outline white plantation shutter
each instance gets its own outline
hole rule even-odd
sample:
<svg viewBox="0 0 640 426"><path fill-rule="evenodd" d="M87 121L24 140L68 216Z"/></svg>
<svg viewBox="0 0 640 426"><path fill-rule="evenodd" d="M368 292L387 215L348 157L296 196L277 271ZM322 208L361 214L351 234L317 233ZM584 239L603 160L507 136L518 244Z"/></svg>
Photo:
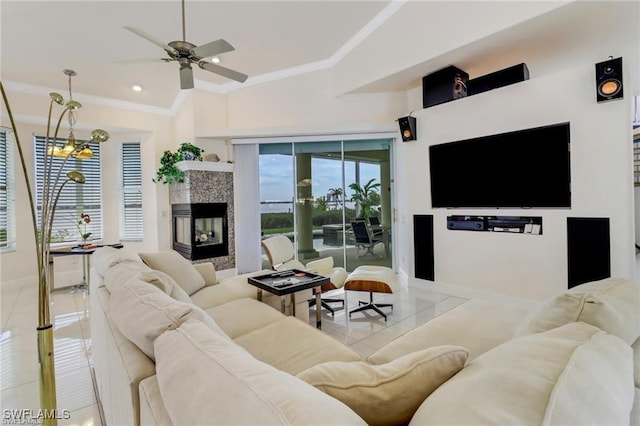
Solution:
<svg viewBox="0 0 640 426"><path fill-rule="evenodd" d="M98 143L90 143L89 145L94 154L93 158L84 160L69 158L63 168L60 177L60 182L66 181L66 173L72 170L76 170L84 174L86 180L84 184L68 183L63 189L56 208L51 237L51 243L66 242L76 242L81 239L77 224L80 219L80 214L84 213L90 216L91 221L86 228L86 232L91 232L90 240L95 241L102 240L102 191L101 187L102 177L101 172L100 147ZM44 153L45 137L35 136L36 167L36 193L38 213L40 218L42 200L42 187L44 167ZM60 166L64 163L64 158L53 157L51 179L55 179ZM59 140L59 146L66 141ZM81 224L81 229L83 233L85 228Z"/></svg>
<svg viewBox="0 0 640 426"><path fill-rule="evenodd" d="M15 201L13 191L15 186L13 181L14 177L13 144L13 131L7 128L0 127L0 250L11 249L15 247Z"/></svg>
<svg viewBox="0 0 640 426"><path fill-rule="evenodd" d="M141 155L140 142L128 142L122 144L121 151L121 162L122 166L121 183L120 230L120 239L128 241L141 241L143 237L142 184Z"/></svg>

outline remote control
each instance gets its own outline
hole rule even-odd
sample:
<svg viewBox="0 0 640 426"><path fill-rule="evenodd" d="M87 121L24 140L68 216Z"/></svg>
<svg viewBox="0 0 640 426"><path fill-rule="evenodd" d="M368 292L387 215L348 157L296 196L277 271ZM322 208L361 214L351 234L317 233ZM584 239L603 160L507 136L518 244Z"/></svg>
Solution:
<svg viewBox="0 0 640 426"><path fill-rule="evenodd" d="M272 274L272 276L277 277L284 277L291 276L295 274L293 271L289 270L286 271L278 272Z"/></svg>

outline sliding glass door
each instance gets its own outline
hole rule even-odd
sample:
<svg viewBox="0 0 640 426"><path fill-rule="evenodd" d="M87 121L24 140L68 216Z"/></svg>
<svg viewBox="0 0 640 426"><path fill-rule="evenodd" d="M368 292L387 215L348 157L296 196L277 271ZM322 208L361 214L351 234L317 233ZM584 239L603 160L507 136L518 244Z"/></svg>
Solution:
<svg viewBox="0 0 640 426"><path fill-rule="evenodd" d="M296 248L298 259L303 263L321 257L333 257L335 266L344 266L350 271L362 264L377 264L392 267L391 232L391 171L390 167L391 139L373 139L351 140L336 139L332 140L259 144L261 225L262 239L277 234L284 234L290 238ZM351 222L357 219L364 220L371 233L371 242L356 241ZM380 234L383 230L385 239L380 241Z"/></svg>

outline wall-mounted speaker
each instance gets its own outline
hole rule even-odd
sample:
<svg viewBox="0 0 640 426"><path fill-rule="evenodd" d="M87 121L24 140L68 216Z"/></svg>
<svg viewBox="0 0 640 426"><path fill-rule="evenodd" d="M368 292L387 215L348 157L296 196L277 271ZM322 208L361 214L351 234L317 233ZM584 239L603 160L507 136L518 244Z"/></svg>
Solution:
<svg viewBox="0 0 640 426"><path fill-rule="evenodd" d="M407 116L406 117L402 117L398 119L400 130L401 135L403 142L411 141L417 139L416 126L416 117Z"/></svg>
<svg viewBox="0 0 640 426"><path fill-rule="evenodd" d="M467 96L467 91L468 73L454 66L449 66L423 77L422 81L423 89L423 107L425 108L447 102Z"/></svg>
<svg viewBox="0 0 640 426"><path fill-rule="evenodd" d="M529 79L529 71L527 66L524 62L504 69L472 79L468 80L468 96L470 96L509 85L525 81Z"/></svg>
<svg viewBox="0 0 640 426"><path fill-rule="evenodd" d="M623 98L622 56L620 57L595 64L596 92L598 103L616 99Z"/></svg>

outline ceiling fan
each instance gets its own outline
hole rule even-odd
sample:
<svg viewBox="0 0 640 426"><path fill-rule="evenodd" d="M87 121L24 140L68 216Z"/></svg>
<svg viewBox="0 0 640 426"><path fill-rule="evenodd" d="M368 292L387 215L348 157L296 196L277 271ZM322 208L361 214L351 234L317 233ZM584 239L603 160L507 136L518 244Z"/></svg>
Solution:
<svg viewBox="0 0 640 426"><path fill-rule="evenodd" d="M154 37L141 30L127 26L123 27L133 33L162 48L168 54L169 58L161 58L166 62L177 61L180 66L180 85L181 89L190 89L194 87L192 64L197 64L200 68L239 82L245 82L248 76L239 72L226 68L206 60L205 59L227 52L235 50L225 39L221 39L198 46L186 41L185 20L185 1L182 0L182 40L170 42L166 44L158 40Z"/></svg>

